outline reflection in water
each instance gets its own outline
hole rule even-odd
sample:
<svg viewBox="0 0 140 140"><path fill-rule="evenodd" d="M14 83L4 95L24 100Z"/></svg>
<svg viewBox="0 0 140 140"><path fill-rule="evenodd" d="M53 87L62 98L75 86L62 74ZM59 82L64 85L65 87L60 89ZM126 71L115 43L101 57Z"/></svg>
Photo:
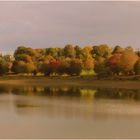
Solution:
<svg viewBox="0 0 140 140"><path fill-rule="evenodd" d="M140 123L136 123L137 125L131 125L133 124L140 121L140 90L109 89L95 89L91 88L71 87L55 87L27 86L18 86L8 87L0 86L0 123L4 123L0 128L4 127L2 135L0 133L0 138L140 138L140 134L136 131L132 133L136 135L128 134L134 130L140 130ZM124 129L128 131L127 135L124 133L122 133ZM130 125L133 127L129 130L127 125ZM24 127L28 131L24 133L23 132ZM16 125L21 127L20 131ZM56 125L57 123L57 131L55 131ZM7 130L9 135L7 137ZM14 130L12 129L14 126ZM105 125L105 127L102 126Z"/></svg>
<svg viewBox="0 0 140 140"><path fill-rule="evenodd" d="M12 101L16 109L16 112L22 114L28 114L35 113L35 109L41 108L41 113L46 114L48 118L49 117L65 117L63 118L70 117L87 119L91 119L96 118L96 119L104 117L110 117L113 115L123 116L127 115L131 115L135 116L140 114L140 108L136 108L139 104L139 102L134 102L135 101L139 101L140 97L140 91L138 90L107 89L94 89L90 88L70 87L52 87L30 86L26 86L24 87L14 87L8 88L0 87L0 93L3 93L8 92L13 95L13 99ZM132 100L133 102L129 102Z"/></svg>
<svg viewBox="0 0 140 140"><path fill-rule="evenodd" d="M53 96L62 97L79 97L84 99L88 98L95 99L127 99L136 100L140 100L140 90L136 89L137 90L123 89L94 89L90 88L72 87L52 87L30 86L26 86L24 87L14 87L10 88L0 87L0 93L12 93L18 95L37 95L55 97Z"/></svg>

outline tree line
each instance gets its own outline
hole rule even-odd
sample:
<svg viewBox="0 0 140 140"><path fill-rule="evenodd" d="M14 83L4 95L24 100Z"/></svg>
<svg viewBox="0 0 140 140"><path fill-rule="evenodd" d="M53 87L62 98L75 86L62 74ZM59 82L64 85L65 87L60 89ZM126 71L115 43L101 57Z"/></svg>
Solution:
<svg viewBox="0 0 140 140"><path fill-rule="evenodd" d="M0 73L1 75L9 73L18 74L31 74L36 75L40 73L44 74L45 76L58 75L68 75L72 76L76 75L80 75L82 71L85 71L88 75L90 71L94 71L97 76L98 74L98 77L106 77L114 75L139 75L140 73L140 51L136 51L131 47L126 47L116 46L112 48L105 44L98 45L94 46L87 46L83 47L75 46L69 44L60 49L59 47L51 48L36 49L32 48L23 46L18 46L13 55L0 55Z"/></svg>

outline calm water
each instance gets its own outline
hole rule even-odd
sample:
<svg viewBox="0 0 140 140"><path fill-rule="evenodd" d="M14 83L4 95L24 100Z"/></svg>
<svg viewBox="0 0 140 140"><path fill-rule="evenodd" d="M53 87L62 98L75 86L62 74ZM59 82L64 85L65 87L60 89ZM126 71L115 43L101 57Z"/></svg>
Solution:
<svg viewBox="0 0 140 140"><path fill-rule="evenodd" d="M0 138L140 138L140 90L130 90L108 89L96 89L68 87L34 87L27 86L25 87L8 87L0 86Z"/></svg>

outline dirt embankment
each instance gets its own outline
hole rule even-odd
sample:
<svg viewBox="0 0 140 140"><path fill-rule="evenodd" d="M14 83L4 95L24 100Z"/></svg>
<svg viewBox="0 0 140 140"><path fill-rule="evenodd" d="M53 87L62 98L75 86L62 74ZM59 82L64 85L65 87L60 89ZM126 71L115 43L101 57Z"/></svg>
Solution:
<svg viewBox="0 0 140 140"><path fill-rule="evenodd" d="M18 76L14 76L16 77L0 77L0 85L12 86L23 86L21 85L28 86L32 85L43 86L72 86L87 87L108 88L112 88L129 89L140 89L140 81L138 80L129 80L125 78L126 79L116 79L118 80L111 79L97 80L96 78L92 77L36 77L22 76L24 77Z"/></svg>

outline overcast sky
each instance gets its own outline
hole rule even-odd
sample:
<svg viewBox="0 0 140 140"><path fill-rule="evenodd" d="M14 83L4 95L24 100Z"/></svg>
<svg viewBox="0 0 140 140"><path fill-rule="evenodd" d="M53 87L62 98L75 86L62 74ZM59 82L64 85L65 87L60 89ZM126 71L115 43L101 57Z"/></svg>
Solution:
<svg viewBox="0 0 140 140"><path fill-rule="evenodd" d="M17 46L24 45L30 47L38 48L51 47L62 47L66 44L80 45L82 47L86 45L90 45L107 44L113 47L115 45L128 46L130 45L136 48L140 47L140 1L130 2L98 2L94 1L86 2L73 2L75 1L67 2L66 1L60 2L51 2L47 1L41 2L19 2L21 1L13 2L2 2L1 0L0 5L0 51L5 52L5 51L9 52L15 50Z"/></svg>

